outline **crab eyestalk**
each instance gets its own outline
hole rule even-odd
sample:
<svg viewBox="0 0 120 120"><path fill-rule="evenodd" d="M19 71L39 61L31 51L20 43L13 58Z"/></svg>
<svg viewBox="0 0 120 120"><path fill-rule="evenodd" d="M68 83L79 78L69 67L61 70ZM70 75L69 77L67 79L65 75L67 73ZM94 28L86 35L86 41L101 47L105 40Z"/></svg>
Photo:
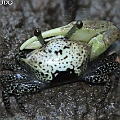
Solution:
<svg viewBox="0 0 120 120"><path fill-rule="evenodd" d="M74 33L79 29L82 28L83 24L84 23L80 20L79 19L67 33L66 32L65 38L70 38L73 34Z"/></svg>
<svg viewBox="0 0 120 120"><path fill-rule="evenodd" d="M43 36L42 38L41 30L38 28L36 28L34 32L34 35L39 39L37 40L41 43L40 44L44 45L45 42Z"/></svg>

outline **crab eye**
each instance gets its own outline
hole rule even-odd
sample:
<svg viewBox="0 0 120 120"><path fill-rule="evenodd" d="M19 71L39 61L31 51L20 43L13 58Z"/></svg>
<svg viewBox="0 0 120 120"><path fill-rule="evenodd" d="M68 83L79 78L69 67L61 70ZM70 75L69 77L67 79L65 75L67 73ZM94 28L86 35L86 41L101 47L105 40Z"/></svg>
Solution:
<svg viewBox="0 0 120 120"><path fill-rule="evenodd" d="M44 38L42 37L41 30L38 28L37 27L34 31L34 35L39 39L37 40L41 43L40 44L44 45Z"/></svg>
<svg viewBox="0 0 120 120"><path fill-rule="evenodd" d="M34 35L37 36L41 35L41 30L38 28L37 27L34 31Z"/></svg>
<svg viewBox="0 0 120 120"><path fill-rule="evenodd" d="M84 23L80 20L79 19L76 23L76 25L78 29L82 28L83 24Z"/></svg>

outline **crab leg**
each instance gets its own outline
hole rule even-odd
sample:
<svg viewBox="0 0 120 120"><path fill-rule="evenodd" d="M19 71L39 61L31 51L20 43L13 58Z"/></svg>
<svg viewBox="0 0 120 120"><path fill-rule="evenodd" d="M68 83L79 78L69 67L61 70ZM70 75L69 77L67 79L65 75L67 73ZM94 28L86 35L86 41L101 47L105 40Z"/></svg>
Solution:
<svg viewBox="0 0 120 120"><path fill-rule="evenodd" d="M102 94L102 98L95 104L98 106L102 104L102 102L106 99L106 95L107 97L109 90L110 92L111 86L111 80L109 79L106 83L104 87L103 93Z"/></svg>
<svg viewBox="0 0 120 120"><path fill-rule="evenodd" d="M104 88L102 98L97 104L98 105L104 101L106 97L106 96L110 90L111 86L111 79L107 76L110 74L114 74L115 71L116 73L115 77L115 81L116 81L114 85L116 86L118 82L119 78L118 76L120 69L120 64L117 62L115 60L117 56L116 53L112 53L114 54L108 56L104 59L103 59L100 61L96 63L95 63L88 68L86 74L85 72L83 76L82 76L83 81L88 82L86 83L99 84L106 83L105 87Z"/></svg>
<svg viewBox="0 0 120 120"><path fill-rule="evenodd" d="M2 97L4 104L6 110L8 114L11 114L9 115L14 116L12 112L10 110L10 97L7 91L8 90L4 90L3 92L2 90Z"/></svg>
<svg viewBox="0 0 120 120"><path fill-rule="evenodd" d="M3 59L1 63L1 69L8 70L13 70L17 68L18 67L15 63L15 61L12 61L7 59Z"/></svg>
<svg viewBox="0 0 120 120"><path fill-rule="evenodd" d="M15 96L15 98L19 106L22 111L27 113L27 111L23 104L23 103L22 99L21 99L24 94L28 94L33 93L40 92L46 88L46 86L47 88L49 84L46 82L41 82L38 80L37 80L33 77L34 78L30 77L29 78L29 74L27 77L27 74L23 74L13 73L14 74L9 74L3 75L1 76L1 80L3 87L4 91L3 89L2 95L3 101L7 112L12 116L13 116L12 112L10 110L10 96ZM7 84L8 83L10 84Z"/></svg>

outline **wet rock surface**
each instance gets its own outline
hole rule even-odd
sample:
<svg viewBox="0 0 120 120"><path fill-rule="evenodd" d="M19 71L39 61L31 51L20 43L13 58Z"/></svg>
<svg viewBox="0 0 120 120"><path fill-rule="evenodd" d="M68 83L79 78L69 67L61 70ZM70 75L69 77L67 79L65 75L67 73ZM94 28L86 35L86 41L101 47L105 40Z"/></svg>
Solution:
<svg viewBox="0 0 120 120"><path fill-rule="evenodd" d="M27 39L33 36L33 30L37 27L41 28L42 31L57 27L64 25L73 20L77 20L79 19L83 20L90 19L100 19L109 20L113 22L120 28L120 1L118 0L113 1L113 0L83 0L79 0L71 1L68 6L68 0L60 0L62 1L56 0L25 0L27 1L21 0L12 0L14 4L5 6L0 4L0 9L1 13L0 22L1 31L0 40L0 63L3 58L11 59L9 60L14 60L16 54L19 50L19 46ZM15 115L13 118L7 115L2 101L2 87L0 84L0 120L18 120L22 119L27 120L120 120L120 82L115 92L110 92L107 99L106 99L102 108L98 108L93 105L97 100L101 98L102 92L104 86L92 85L87 84L83 83L75 83L66 85L45 90L41 93L30 96L24 96L25 105L31 113L31 115L28 115L21 112L14 98L15 97L11 97L11 109ZM114 76L112 79L114 80Z"/></svg>

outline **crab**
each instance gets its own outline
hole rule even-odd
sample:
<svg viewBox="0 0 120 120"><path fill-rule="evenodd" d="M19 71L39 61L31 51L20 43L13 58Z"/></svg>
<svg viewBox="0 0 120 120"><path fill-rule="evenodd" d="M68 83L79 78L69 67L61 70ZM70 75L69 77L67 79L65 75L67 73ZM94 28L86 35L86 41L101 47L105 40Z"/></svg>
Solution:
<svg viewBox="0 0 120 120"><path fill-rule="evenodd" d="M6 111L13 116L13 114L10 109L10 96L14 96L21 110L27 113L28 112L24 106L22 99L21 101L22 96L28 94L41 92L45 89L61 85L78 81L87 83L98 84L105 83L105 87L103 91L103 95L101 99L98 103L100 103L104 101L110 89L111 85L111 80L109 75L113 74L115 75L116 83L118 82L119 78L120 65L116 60L117 55L118 54L114 53L98 60L96 60L107 48L119 38L120 32L116 26L114 26L112 22L98 20L96 21L79 21L75 22L75 21L65 26L44 32L41 35L41 31L37 28L34 33L35 36L29 39L24 43L20 47L20 52L16 56L15 61L3 60L2 62L2 66L1 83L3 87L2 96ZM3 70L9 70L12 72L6 74Z"/></svg>

